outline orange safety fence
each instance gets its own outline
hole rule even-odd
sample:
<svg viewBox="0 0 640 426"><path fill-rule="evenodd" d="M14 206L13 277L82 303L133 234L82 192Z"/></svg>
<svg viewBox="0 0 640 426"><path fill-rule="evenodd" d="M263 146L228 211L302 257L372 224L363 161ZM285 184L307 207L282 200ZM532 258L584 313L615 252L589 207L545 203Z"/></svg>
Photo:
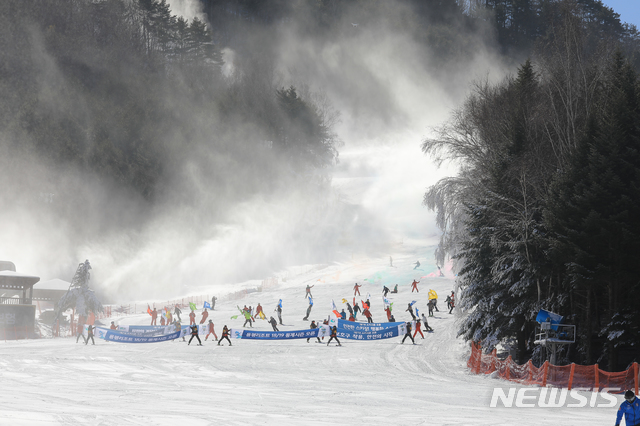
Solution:
<svg viewBox="0 0 640 426"><path fill-rule="evenodd" d="M535 367L531 361L521 365L516 364L510 356L504 360L500 360L495 349L489 354L484 354L479 343L471 342L471 354L467 363L468 368L475 374L490 374L496 372L500 378L511 381L529 385L536 384L542 386L550 385L570 389L574 388L589 389L596 391L600 391L605 388L616 389L623 391L629 389L635 389L635 393L638 394L639 382L639 367L636 361L627 370L620 372L609 372L599 369L598 364L588 366L573 364L565 366L558 366L551 364L547 361L540 367Z"/></svg>

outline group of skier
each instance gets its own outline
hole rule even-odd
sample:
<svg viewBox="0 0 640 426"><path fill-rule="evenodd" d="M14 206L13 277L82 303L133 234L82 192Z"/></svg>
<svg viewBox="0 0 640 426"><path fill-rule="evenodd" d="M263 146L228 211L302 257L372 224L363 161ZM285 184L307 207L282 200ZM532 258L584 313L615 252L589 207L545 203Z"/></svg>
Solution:
<svg viewBox="0 0 640 426"><path fill-rule="evenodd" d="M354 292L353 305L343 299L348 313L344 309L340 312L334 309L334 313L344 320L355 322L359 313L365 317L368 323L374 323L369 299L358 304L355 299L355 295L360 295L360 289L363 285L356 283L353 288ZM411 320L405 324L407 330L402 343L409 337L415 344L415 338L419 333L424 340L423 330L433 332L424 313L418 316L418 310L413 307L414 302L410 303L405 311L411 315ZM238 308L245 320L243 327L252 327L257 318L267 320L262 307L259 302L254 310L253 306ZM225 324L220 340L216 334L212 320L208 318L209 314L205 307L202 312L200 324L204 324L208 320L206 342L211 334L220 345L225 338L231 344L228 328ZM382 292L385 302L385 313L389 322L397 322L391 311L392 304L386 298L388 294L398 294L398 284L395 284L394 289L390 290L387 286L383 286ZM273 311L277 313L278 321L272 315L267 322L272 326L273 331L279 332L278 325L283 325L282 316L282 300L281 298ZM196 312L192 309L189 315L191 335L188 344L194 339L198 340L198 345L202 345L198 332L198 327L196 323ZM311 291L314 286L306 284L305 297L309 303L303 320L308 321L314 303ZM172 323L176 326L176 330L181 330L181 310L176 304L173 313L173 318L178 317L171 322L172 317L168 316L166 322L167 326ZM429 316L433 316L433 310L439 312L437 305L437 297L431 297L431 290L428 304ZM455 305L455 295L453 290L446 300L450 315ZM331 329L329 343L334 340L341 346L337 334L337 329L334 325ZM151 324L155 325L157 318L157 309L148 310L152 318ZM411 292L419 292L418 287L419 281L414 279L411 285ZM161 318L161 326L165 321L165 315L171 315L168 310ZM318 324L313 319L310 328L317 328ZM217 299L214 295L210 306L212 309ZM93 339L93 334L91 329L90 335L84 343L88 343L89 338ZM323 322L328 325L328 319ZM112 321L111 329L115 327ZM209 304L205 302L205 306Z"/></svg>

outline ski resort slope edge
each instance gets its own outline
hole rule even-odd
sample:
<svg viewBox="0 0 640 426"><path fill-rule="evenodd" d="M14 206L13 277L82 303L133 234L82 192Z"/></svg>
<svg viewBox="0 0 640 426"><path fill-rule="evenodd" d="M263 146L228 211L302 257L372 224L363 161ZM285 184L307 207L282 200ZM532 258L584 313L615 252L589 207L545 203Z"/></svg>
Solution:
<svg viewBox="0 0 640 426"><path fill-rule="evenodd" d="M320 268L313 268L263 292L252 293L239 300L219 302L211 315L219 338L223 325L241 329L243 318L230 319L238 313L237 307L262 305L267 316L277 316L274 310L279 299L283 300L283 331L308 329L310 321L303 321L308 304L305 294L305 285L311 285L314 304L309 320L321 321L331 315L331 303L346 311L345 299L352 303L355 283L362 284L358 304L370 294L374 322L385 321L381 288L398 284L399 292L388 296L393 303L393 312L397 320L410 320L406 305L415 299L419 312L427 314L427 291L433 288L439 295L438 312L428 321L434 332L416 336L416 345L398 338L370 342L343 340L341 347L303 340L263 341L232 339L233 346L219 346L209 338L202 347L178 341L148 344L111 343L96 339L96 345L77 343L71 338L7 341L0 341L0 380L4 394L0 401L0 424L23 425L254 425L329 425L352 424L383 425L483 425L491 426L586 425L612 424L617 408L489 408L493 387L520 386L483 376L473 375L467 370L468 345L456 337L456 314L448 314L444 300L454 287L454 278L448 270L444 278L437 277L437 267L431 262L433 247L411 249L401 246L388 258L364 258ZM115 317L118 324L148 324L151 318L146 315ZM255 330L272 330L266 321L258 320L254 325ZM411 293L410 283L418 280L419 293Z"/></svg>

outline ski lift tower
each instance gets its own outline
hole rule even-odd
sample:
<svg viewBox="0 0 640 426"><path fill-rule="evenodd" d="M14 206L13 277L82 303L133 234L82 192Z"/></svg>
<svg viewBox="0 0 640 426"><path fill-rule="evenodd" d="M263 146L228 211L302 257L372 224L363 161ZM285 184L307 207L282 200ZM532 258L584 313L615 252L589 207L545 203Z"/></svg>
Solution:
<svg viewBox="0 0 640 426"><path fill-rule="evenodd" d="M556 359L559 348L564 345L575 343L576 327L575 325L562 324L564 317L554 313L544 310L540 310L536 318L539 325L536 329L536 337L534 343L545 347L547 357L551 364L556 364Z"/></svg>

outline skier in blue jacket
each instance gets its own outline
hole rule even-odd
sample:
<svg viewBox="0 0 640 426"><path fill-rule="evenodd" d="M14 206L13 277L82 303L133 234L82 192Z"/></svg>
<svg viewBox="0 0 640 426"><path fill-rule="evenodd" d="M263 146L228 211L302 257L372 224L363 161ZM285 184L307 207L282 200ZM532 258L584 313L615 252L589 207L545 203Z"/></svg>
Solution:
<svg viewBox="0 0 640 426"><path fill-rule="evenodd" d="M635 426L640 425L640 401L636 397L633 391L629 390L624 394L625 401L621 405L617 413L616 426L619 426L624 413L625 419L625 424L628 426Z"/></svg>

